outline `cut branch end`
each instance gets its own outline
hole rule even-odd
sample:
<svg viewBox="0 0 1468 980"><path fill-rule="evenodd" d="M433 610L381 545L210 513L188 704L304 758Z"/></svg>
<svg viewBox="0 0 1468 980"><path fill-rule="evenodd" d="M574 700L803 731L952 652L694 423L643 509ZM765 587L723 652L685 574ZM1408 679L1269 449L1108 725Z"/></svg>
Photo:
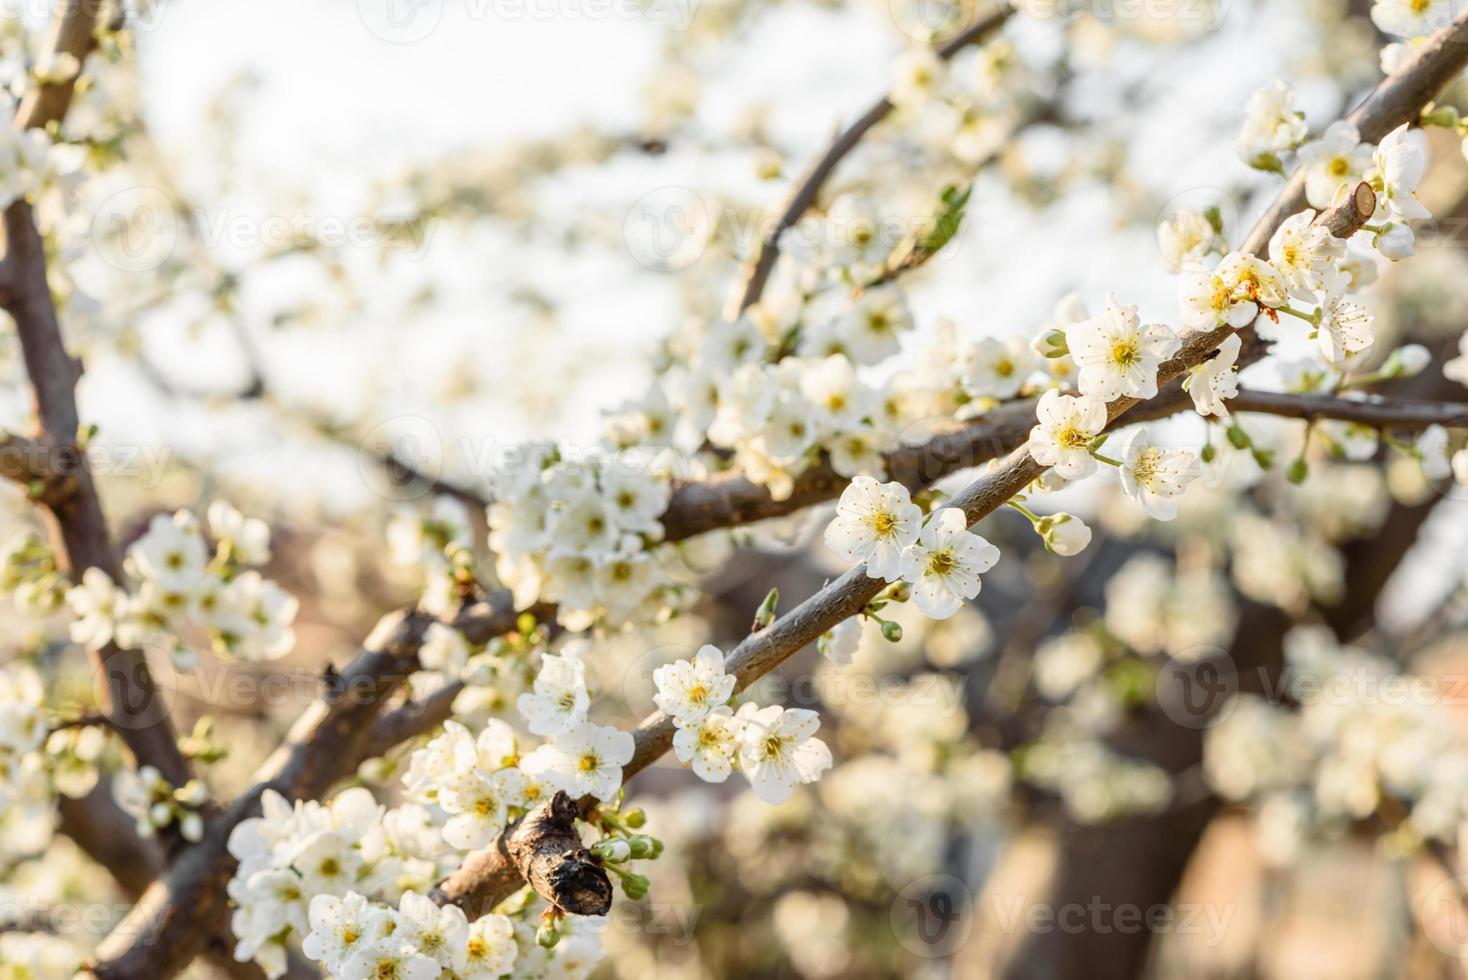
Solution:
<svg viewBox="0 0 1468 980"><path fill-rule="evenodd" d="M582 844L575 823L579 813L577 805L566 793L560 791L523 818L506 842L509 855L521 874L541 896L565 912L583 916L608 914L612 900L612 886L607 872Z"/></svg>

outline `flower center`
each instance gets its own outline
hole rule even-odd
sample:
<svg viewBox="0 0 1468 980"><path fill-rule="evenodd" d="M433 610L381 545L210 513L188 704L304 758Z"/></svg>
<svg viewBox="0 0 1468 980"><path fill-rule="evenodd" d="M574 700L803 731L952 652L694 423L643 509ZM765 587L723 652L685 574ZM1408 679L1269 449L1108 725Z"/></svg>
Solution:
<svg viewBox="0 0 1468 980"><path fill-rule="evenodd" d="M1057 442L1065 448L1073 450L1087 447L1090 442L1089 434L1073 426L1066 426L1060 430L1057 436Z"/></svg>
<svg viewBox="0 0 1468 980"><path fill-rule="evenodd" d="M578 769L582 772L592 772L599 768L599 761L597 755L590 753L580 756L577 763Z"/></svg>
<svg viewBox="0 0 1468 980"><path fill-rule="evenodd" d="M878 511L867 516L866 523L878 537L887 537L893 533L897 525L897 520L889 511Z"/></svg>
<svg viewBox="0 0 1468 980"><path fill-rule="evenodd" d="M1213 310L1221 312L1226 310L1233 305L1233 299L1231 290L1220 281L1213 292L1211 299L1211 305Z"/></svg>
<svg viewBox="0 0 1468 980"><path fill-rule="evenodd" d="M1111 360L1119 366L1128 367L1136 363L1139 359L1139 352L1134 340L1121 340L1114 344L1111 351Z"/></svg>
<svg viewBox="0 0 1468 980"><path fill-rule="evenodd" d="M1138 483L1149 486L1157 471L1158 464L1160 460L1160 453L1154 448L1149 448L1140 454L1132 470L1134 476Z"/></svg>
<svg viewBox="0 0 1468 980"><path fill-rule="evenodd" d="M940 577L944 577L951 573L957 566L958 562L951 548L945 548L938 551L933 552L928 556L927 567L929 573Z"/></svg>

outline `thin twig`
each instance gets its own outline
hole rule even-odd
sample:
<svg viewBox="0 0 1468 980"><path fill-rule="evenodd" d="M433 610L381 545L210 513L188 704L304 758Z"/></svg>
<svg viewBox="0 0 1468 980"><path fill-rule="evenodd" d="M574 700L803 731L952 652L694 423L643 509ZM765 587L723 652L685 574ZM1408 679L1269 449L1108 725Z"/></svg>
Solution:
<svg viewBox="0 0 1468 980"><path fill-rule="evenodd" d="M767 232L748 260L741 274L741 286L728 312L731 320L760 299L779 256L781 236L798 222L814 203L822 187L840 162L857 146L866 134L893 111L894 105L885 95L839 134L823 155L815 162L789 198L780 216ZM983 40L998 30L1015 11L1006 5L953 37L937 49L937 56L946 61L967 47Z"/></svg>

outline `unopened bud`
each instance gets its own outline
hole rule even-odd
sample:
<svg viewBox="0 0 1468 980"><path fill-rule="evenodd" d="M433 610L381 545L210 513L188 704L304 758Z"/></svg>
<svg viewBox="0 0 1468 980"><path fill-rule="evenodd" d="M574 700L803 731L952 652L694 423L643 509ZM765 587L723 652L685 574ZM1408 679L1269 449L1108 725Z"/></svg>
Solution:
<svg viewBox="0 0 1468 980"><path fill-rule="evenodd" d="M1046 549L1061 557L1071 557L1084 551L1092 539L1092 531L1083 521L1073 515L1062 513L1043 518L1041 531Z"/></svg>
<svg viewBox="0 0 1468 980"><path fill-rule="evenodd" d="M618 863L627 861L633 856L634 850L628 840L620 838L609 838L596 842L591 848L592 853L604 860Z"/></svg>
<svg viewBox="0 0 1468 980"><path fill-rule="evenodd" d="M881 634L886 641L896 643L902 641L903 633L901 626L894 621L883 621L881 627Z"/></svg>
<svg viewBox="0 0 1468 980"><path fill-rule="evenodd" d="M769 626L774 621L779 600L779 588L772 588L767 594L757 611L752 630L757 631Z"/></svg>
<svg viewBox="0 0 1468 980"><path fill-rule="evenodd" d="M542 947L548 949L554 948L558 943L560 939L560 933L552 924L544 924L537 929L536 937L537 944Z"/></svg>
<svg viewBox="0 0 1468 980"><path fill-rule="evenodd" d="M1069 353L1067 337L1063 330L1057 328L1048 331L1036 338L1031 348L1044 357L1053 359L1065 356Z"/></svg>
<svg viewBox="0 0 1468 980"><path fill-rule="evenodd" d="M1396 349L1390 354L1382 368L1382 375L1391 378L1402 378L1415 376L1427 367L1431 361L1431 354L1427 348L1420 344L1409 344Z"/></svg>

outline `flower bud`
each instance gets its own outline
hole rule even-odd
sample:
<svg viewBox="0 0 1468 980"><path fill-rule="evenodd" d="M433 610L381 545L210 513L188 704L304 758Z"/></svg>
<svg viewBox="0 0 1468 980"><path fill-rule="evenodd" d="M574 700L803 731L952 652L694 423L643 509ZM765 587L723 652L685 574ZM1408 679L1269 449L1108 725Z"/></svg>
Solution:
<svg viewBox="0 0 1468 980"><path fill-rule="evenodd" d="M623 892L629 900L639 900L647 895L650 888L650 882L647 877L639 874L627 874L622 876L621 880Z"/></svg>
<svg viewBox="0 0 1468 980"><path fill-rule="evenodd" d="M639 807L624 812L622 816L623 822L629 827L635 829L644 826L646 819L645 811Z"/></svg>
<svg viewBox="0 0 1468 980"><path fill-rule="evenodd" d="M633 849L628 840L620 838L609 838L596 842L591 849L592 853L603 860L620 863L629 860L633 855Z"/></svg>
<svg viewBox="0 0 1468 980"><path fill-rule="evenodd" d="M1286 478L1292 483L1297 485L1302 483L1308 478L1309 472L1309 468L1307 463L1303 457L1299 457L1294 460L1286 472Z"/></svg>
<svg viewBox="0 0 1468 980"><path fill-rule="evenodd" d="M629 847L630 856L635 859L641 859L650 857L653 851L653 838L647 835L638 834L628 838L627 843Z"/></svg>
<svg viewBox="0 0 1468 980"><path fill-rule="evenodd" d="M1396 349L1390 354L1380 372L1387 377L1394 378L1412 377L1424 370L1431 363L1431 354L1427 348L1420 344L1409 344Z"/></svg>
<svg viewBox="0 0 1468 980"><path fill-rule="evenodd" d="M1385 256L1393 262L1412 256L1415 249L1415 238L1409 226L1393 222L1388 224L1383 232L1377 234L1374 239L1374 246Z"/></svg>
<svg viewBox="0 0 1468 980"><path fill-rule="evenodd" d="M560 939L560 932L551 924L543 924L537 929L536 936L536 941L539 946L548 949L554 948L558 943Z"/></svg>
<svg viewBox="0 0 1468 980"><path fill-rule="evenodd" d="M1060 513L1047 518L1042 522L1045 526L1042 530L1044 543L1047 549L1058 556L1069 557L1082 553L1092 540L1092 531L1081 519L1067 513Z"/></svg>
<svg viewBox="0 0 1468 980"><path fill-rule="evenodd" d="M881 627L881 634L886 641L894 643L900 642L903 636L903 632L901 626L894 621L883 621Z"/></svg>
<svg viewBox="0 0 1468 980"><path fill-rule="evenodd" d="M1048 331L1042 334L1033 341L1031 346L1034 351L1044 357L1053 359L1069 355L1068 342L1064 331L1057 328Z"/></svg>
<svg viewBox="0 0 1468 980"><path fill-rule="evenodd" d="M180 833L185 840L192 842L198 842L203 836L204 825L202 817L196 812L188 812L180 823Z"/></svg>
<svg viewBox="0 0 1468 980"><path fill-rule="evenodd" d="M757 631L771 625L776 617L779 598L779 588L772 588L767 594L756 613L752 630Z"/></svg>

